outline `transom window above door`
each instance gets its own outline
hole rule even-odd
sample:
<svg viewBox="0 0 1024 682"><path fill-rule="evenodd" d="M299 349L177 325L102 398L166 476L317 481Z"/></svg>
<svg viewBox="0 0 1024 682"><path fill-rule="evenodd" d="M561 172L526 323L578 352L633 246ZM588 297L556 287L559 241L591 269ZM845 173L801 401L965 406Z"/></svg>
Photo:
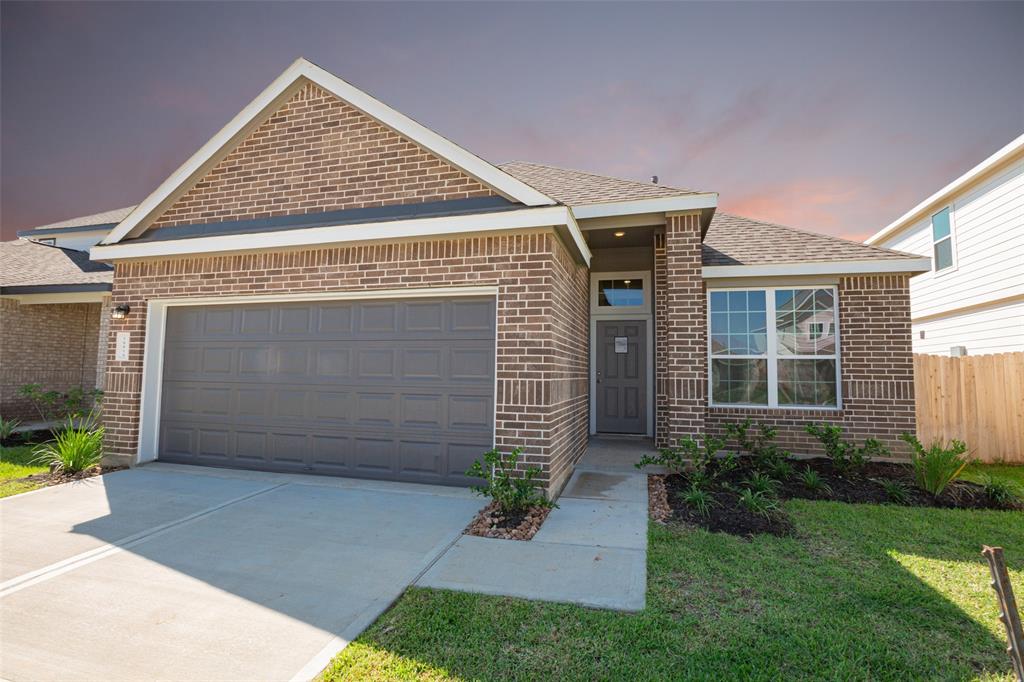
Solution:
<svg viewBox="0 0 1024 682"><path fill-rule="evenodd" d="M838 308L835 287L801 288L779 288L709 291L710 342L710 392L712 405L748 405L753 406L838 408L840 403L840 383L838 337Z"/></svg>
<svg viewBox="0 0 1024 682"><path fill-rule="evenodd" d="M611 272L591 273L591 309L594 314L636 313L650 311L650 274L646 271L635 272Z"/></svg>

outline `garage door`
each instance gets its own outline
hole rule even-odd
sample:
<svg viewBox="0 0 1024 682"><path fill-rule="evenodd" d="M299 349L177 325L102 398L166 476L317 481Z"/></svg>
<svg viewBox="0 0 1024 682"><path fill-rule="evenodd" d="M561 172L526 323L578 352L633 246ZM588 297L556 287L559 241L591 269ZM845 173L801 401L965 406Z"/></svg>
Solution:
<svg viewBox="0 0 1024 682"><path fill-rule="evenodd" d="M226 467L464 485L470 481L462 474L494 441L495 301L491 298L339 301L170 307L167 312L161 406L159 458L165 461Z"/></svg>

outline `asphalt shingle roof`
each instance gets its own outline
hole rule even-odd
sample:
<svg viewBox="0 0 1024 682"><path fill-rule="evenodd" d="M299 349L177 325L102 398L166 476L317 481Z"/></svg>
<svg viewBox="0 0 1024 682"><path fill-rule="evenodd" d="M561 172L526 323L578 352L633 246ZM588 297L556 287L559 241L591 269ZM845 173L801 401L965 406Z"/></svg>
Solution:
<svg viewBox="0 0 1024 682"><path fill-rule="evenodd" d="M561 203L571 206L595 203L601 203L692 195L701 193L692 190L617 178L581 171L534 163L520 162L510 162L497 166L503 171Z"/></svg>
<svg viewBox="0 0 1024 682"><path fill-rule="evenodd" d="M0 243L0 287L13 286L27 286L111 283L113 278L113 268L106 264L90 261L88 252L70 250L20 239Z"/></svg>
<svg viewBox="0 0 1024 682"><path fill-rule="evenodd" d="M835 237L720 212L715 213L702 246L702 261L704 266L737 265L752 265L808 262L921 258L918 255L872 246Z"/></svg>
<svg viewBox="0 0 1024 682"><path fill-rule="evenodd" d="M120 223L136 206L130 206L122 208L105 211L100 213L72 218L62 221L39 226L32 228L37 230L112 224Z"/></svg>

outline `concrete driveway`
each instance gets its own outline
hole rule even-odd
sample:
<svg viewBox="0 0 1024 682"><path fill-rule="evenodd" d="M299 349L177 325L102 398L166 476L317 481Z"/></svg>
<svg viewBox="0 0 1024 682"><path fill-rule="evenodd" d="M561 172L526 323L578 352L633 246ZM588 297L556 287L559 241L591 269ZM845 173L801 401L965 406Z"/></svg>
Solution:
<svg viewBox="0 0 1024 682"><path fill-rule="evenodd" d="M214 470L157 464L0 500L0 677L10 680L286 680L311 678L349 641L371 623L454 541L482 503L467 490L431 486Z"/></svg>

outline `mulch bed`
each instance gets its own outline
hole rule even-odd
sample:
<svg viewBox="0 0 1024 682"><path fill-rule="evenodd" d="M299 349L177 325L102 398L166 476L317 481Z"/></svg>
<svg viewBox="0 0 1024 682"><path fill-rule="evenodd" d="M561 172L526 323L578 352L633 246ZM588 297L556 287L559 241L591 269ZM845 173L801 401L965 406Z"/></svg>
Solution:
<svg viewBox="0 0 1024 682"><path fill-rule="evenodd" d="M804 460L789 460L795 473L778 484L774 495L781 501L792 499L827 500L850 503L895 504L910 506L969 509L1024 510L1022 503L1009 507L989 498L981 485L965 481L955 481L937 499L917 487L910 465L891 462L871 462L856 473L841 473L828 459L815 458ZM664 522L673 520L707 529L748 537L760 533L787 535L792 533L793 526L783 511L767 517L749 512L737 502L744 482L756 470L752 461L745 457L739 459L737 468L721 476L709 492L714 501L708 516L702 515L682 502L681 495L690 488L689 477L683 473L648 477L649 503L651 519ZM798 476L807 467L817 472L825 486L812 492L803 485ZM897 481L903 484L904 499L894 501L883 486L883 481Z"/></svg>
<svg viewBox="0 0 1024 682"><path fill-rule="evenodd" d="M4 439L0 440L0 446L5 447L16 447L46 442L53 439L54 435L51 430L39 430L35 431L26 431L15 433Z"/></svg>
<svg viewBox="0 0 1024 682"><path fill-rule="evenodd" d="M465 529L464 534L488 538L518 540L526 541L531 539L539 529L551 510L550 507L534 506L521 513L505 515L499 511L496 504L492 502L482 509Z"/></svg>
<svg viewBox="0 0 1024 682"><path fill-rule="evenodd" d="M8 481L8 483L29 483L46 487L76 481L78 481L129 468L125 466L111 466L107 467L97 466L72 474L68 474L61 472L51 472L35 474L25 477Z"/></svg>

